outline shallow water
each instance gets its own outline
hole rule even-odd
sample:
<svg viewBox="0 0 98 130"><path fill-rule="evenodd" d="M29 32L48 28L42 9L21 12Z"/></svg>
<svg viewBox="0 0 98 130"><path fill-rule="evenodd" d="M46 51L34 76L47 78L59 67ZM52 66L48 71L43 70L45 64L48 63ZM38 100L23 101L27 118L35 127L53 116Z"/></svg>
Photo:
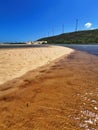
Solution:
<svg viewBox="0 0 98 130"><path fill-rule="evenodd" d="M59 44L59 45L72 48L77 50L84 51L89 52L87 53L93 54L98 56L98 45L85 45L87 44L83 45L78 45L74 44L76 45L72 44L70 45L68 44Z"/></svg>

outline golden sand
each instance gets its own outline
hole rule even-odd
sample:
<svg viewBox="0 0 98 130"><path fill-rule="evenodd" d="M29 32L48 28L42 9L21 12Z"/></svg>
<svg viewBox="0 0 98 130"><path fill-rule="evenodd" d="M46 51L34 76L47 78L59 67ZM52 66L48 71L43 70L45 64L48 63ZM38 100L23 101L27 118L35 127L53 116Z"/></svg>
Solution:
<svg viewBox="0 0 98 130"><path fill-rule="evenodd" d="M73 50L68 48L56 46L49 46L47 47L42 47L26 48L9 49L0 49L0 84L2 84L6 82L7 81L14 79L14 78L22 76L24 74L29 71L37 68L43 65L48 64L52 61L60 57L65 54L67 55L68 54L72 52L73 52Z"/></svg>

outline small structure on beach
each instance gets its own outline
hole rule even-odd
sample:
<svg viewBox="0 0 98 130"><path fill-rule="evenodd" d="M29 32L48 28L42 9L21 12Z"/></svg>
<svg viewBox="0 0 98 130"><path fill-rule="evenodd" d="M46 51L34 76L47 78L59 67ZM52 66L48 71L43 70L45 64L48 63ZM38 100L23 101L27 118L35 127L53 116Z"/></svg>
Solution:
<svg viewBox="0 0 98 130"><path fill-rule="evenodd" d="M46 41L30 41L25 44L27 44L31 45L32 44L46 44L48 42Z"/></svg>

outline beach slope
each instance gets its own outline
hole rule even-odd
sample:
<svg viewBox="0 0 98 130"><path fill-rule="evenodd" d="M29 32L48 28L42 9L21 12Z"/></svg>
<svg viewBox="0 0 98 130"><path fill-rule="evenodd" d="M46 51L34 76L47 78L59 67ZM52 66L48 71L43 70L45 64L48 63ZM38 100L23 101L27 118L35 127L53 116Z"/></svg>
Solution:
<svg viewBox="0 0 98 130"><path fill-rule="evenodd" d="M53 46L47 45L48 46L44 46L40 47L42 46L38 47L40 46L25 48L27 47L23 48L12 48L8 49L6 48L0 49L0 84L2 84L13 79L21 76L27 72L31 70L35 69L46 64L48 64L52 61L66 54L67 55L74 51L73 50L69 48L57 46Z"/></svg>

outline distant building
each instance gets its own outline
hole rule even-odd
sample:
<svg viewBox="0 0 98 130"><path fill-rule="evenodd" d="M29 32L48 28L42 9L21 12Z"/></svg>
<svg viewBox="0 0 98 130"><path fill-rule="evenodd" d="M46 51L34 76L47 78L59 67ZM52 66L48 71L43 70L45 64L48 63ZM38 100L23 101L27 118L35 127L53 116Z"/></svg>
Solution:
<svg viewBox="0 0 98 130"><path fill-rule="evenodd" d="M25 43L29 45L33 44L33 42L31 41L28 42Z"/></svg>
<svg viewBox="0 0 98 130"><path fill-rule="evenodd" d="M25 44L27 44L31 45L32 44L46 44L48 42L46 41L30 41Z"/></svg>

